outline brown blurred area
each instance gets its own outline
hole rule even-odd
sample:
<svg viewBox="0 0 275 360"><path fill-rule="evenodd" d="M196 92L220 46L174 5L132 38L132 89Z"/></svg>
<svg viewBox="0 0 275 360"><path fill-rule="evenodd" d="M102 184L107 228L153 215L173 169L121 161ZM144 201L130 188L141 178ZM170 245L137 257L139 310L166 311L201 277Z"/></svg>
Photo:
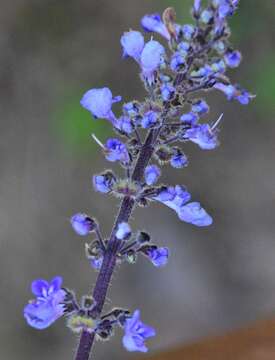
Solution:
<svg viewBox="0 0 275 360"><path fill-rule="evenodd" d="M74 336L65 328L62 320L42 333L26 326L22 314L23 306L30 297L29 285L34 278L50 278L58 274L62 275L66 286L76 290L78 295L85 294L94 284L96 276L85 259L83 241L72 232L69 221L71 215L79 211L90 213L100 221L104 234L108 236L117 208L117 200L94 193L91 183L91 175L109 167L89 136L94 131L103 142L110 133L110 127L102 121L93 122L89 114L79 106L80 96L89 88L107 86L111 88L114 95L122 94L124 100L142 99L145 94L139 79L137 66L133 62L122 60L119 40L122 33L130 28L137 29L143 14L162 10L169 5L175 6L180 18L188 19L189 0L157 1L95 0L17 0L9 1L0 0L0 106L1 112L0 135L1 161L0 184L0 269L1 289L0 358L12 360L23 359L71 359L76 342ZM214 225L206 229L198 229L179 221L173 212L167 208L155 205L146 210L136 209L132 224L133 230L144 229L151 233L154 241L171 249L170 263L163 269L155 269L141 257L135 266L123 264L114 276L106 307L118 306L142 309L142 319L157 329L157 337L150 341L151 351L162 351L209 336L219 334L273 314L275 309L275 169L274 165L275 145L275 72L274 68L275 50L275 4L273 0L241 0L240 10L232 22L234 44L244 53L241 68L231 74L233 79L258 96L249 107L242 107L237 103L229 103L219 94L208 96L211 107L210 120L216 119L223 111L224 117L220 132L221 146L214 152L203 152L188 143L185 149L190 161L190 166L182 171L168 168L163 169L163 182L185 184L195 199L200 201L214 217ZM132 356L122 349L119 330L110 342L96 345L95 359L127 359Z"/></svg>

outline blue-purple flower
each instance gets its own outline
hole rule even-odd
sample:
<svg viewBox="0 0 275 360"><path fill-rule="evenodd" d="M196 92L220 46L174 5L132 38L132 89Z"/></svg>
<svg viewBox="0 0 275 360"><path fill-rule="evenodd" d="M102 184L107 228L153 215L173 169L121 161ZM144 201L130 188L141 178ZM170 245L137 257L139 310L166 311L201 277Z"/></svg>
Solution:
<svg viewBox="0 0 275 360"><path fill-rule="evenodd" d="M226 96L228 100L237 100L240 104L245 105L249 104L250 100L255 97L255 96L251 94L246 90L239 87L239 85L226 84L220 83L216 83L213 87L223 92Z"/></svg>
<svg viewBox="0 0 275 360"><path fill-rule="evenodd" d="M123 48L123 54L133 57L139 64L141 68L143 76L148 82L150 85L154 79L154 72L159 69L160 65L164 62L165 49L160 43L154 40L149 40L144 46L144 39L141 33L134 31L130 31L121 36L121 44Z"/></svg>
<svg viewBox="0 0 275 360"><path fill-rule="evenodd" d="M144 38L142 34L140 32L130 30L132 31L126 32L122 35L122 36L120 41L123 48L123 57L128 56L133 57L138 63L140 58L142 51L144 47Z"/></svg>
<svg viewBox="0 0 275 360"><path fill-rule="evenodd" d="M95 230L96 226L96 224L94 220L87 215L83 213L77 213L71 217L71 224L73 228L78 235L85 236Z"/></svg>
<svg viewBox="0 0 275 360"><path fill-rule="evenodd" d="M152 82L154 78L154 72L159 69L160 65L163 64L164 60L165 50L163 46L158 42L154 40L149 40L151 41L147 42L141 54L140 63L142 69L142 73L149 83L153 83Z"/></svg>
<svg viewBox="0 0 275 360"><path fill-rule="evenodd" d="M161 171L159 167L155 165L148 165L145 169L144 175L146 184L149 186L154 185L157 181L161 174Z"/></svg>
<svg viewBox="0 0 275 360"><path fill-rule="evenodd" d="M155 125L157 125L156 124L158 120L158 113L152 110L148 110L144 115L141 120L141 124L143 128L149 128Z"/></svg>
<svg viewBox="0 0 275 360"><path fill-rule="evenodd" d="M199 202L191 202L186 205L182 206L179 212L178 213L180 219L188 223L190 223L197 226L202 227L211 225L213 221L212 217L202 208Z"/></svg>
<svg viewBox="0 0 275 360"><path fill-rule="evenodd" d="M154 248L156 247L148 247L148 249L146 252L146 254L149 258L155 267L162 267L166 265L168 261L169 253L169 249L166 247Z"/></svg>
<svg viewBox="0 0 275 360"><path fill-rule="evenodd" d="M207 226L212 223L212 219L210 215L202 208L198 202L186 203L190 201L191 197L190 193L183 187L179 185L174 186L176 187L171 186L162 188L158 195L153 198L155 200L160 202L174 210L178 215L181 220L194 225L199 226Z"/></svg>
<svg viewBox="0 0 275 360"><path fill-rule="evenodd" d="M181 70L185 65L185 57L182 53L178 51L179 52L175 52L172 56L170 64L171 69L176 72Z"/></svg>
<svg viewBox="0 0 275 360"><path fill-rule="evenodd" d="M188 165L188 160L186 155L180 151L177 150L172 156L170 160L170 163L172 167L177 168L182 168Z"/></svg>
<svg viewBox="0 0 275 360"><path fill-rule="evenodd" d="M190 41L195 33L195 29L193 25L187 24L185 25L183 25L181 29L182 32L184 37L187 41Z"/></svg>
<svg viewBox="0 0 275 360"><path fill-rule="evenodd" d="M159 14L154 14L146 15L142 18L141 23L141 24L144 30L150 32L154 32L158 33L168 40L170 40L171 37Z"/></svg>
<svg viewBox="0 0 275 360"><path fill-rule="evenodd" d="M90 258L90 264L92 268L98 271L99 271L102 265L103 261L103 256L98 256L100 257L94 257Z"/></svg>
<svg viewBox="0 0 275 360"><path fill-rule="evenodd" d="M217 134L216 129L214 129L208 124L200 124L194 126L186 131L185 136L186 139L188 139L194 143L196 143L201 149L206 150L211 150L217 147L219 143L217 138Z"/></svg>
<svg viewBox="0 0 275 360"><path fill-rule="evenodd" d="M122 341L124 346L127 350L132 352L134 351L145 352L149 351L144 342L149 338L155 336L156 332L153 328L141 322L140 317L140 311L136 310L130 318L126 319L124 327L125 336L124 334Z"/></svg>
<svg viewBox="0 0 275 360"><path fill-rule="evenodd" d="M98 175L94 175L93 178L93 185L95 190L102 193L106 193L106 194L112 191L114 185L116 180L112 173L110 172L105 172L105 173Z"/></svg>
<svg viewBox="0 0 275 360"><path fill-rule="evenodd" d="M207 113L209 111L209 107L207 103L203 100L199 100L195 102L194 102L191 109L192 111L192 112L196 113L200 115Z"/></svg>
<svg viewBox="0 0 275 360"><path fill-rule="evenodd" d="M165 101L169 101L173 96L175 92L175 87L169 83L165 83L161 85L161 91L162 99Z"/></svg>
<svg viewBox="0 0 275 360"><path fill-rule="evenodd" d="M112 105L113 103L121 101L121 97L119 96L113 98L112 92L108 88L104 87L99 89L92 89L86 92L82 98L80 104L86 109L91 112L94 117L99 118L104 118L114 123L116 118L112 110Z"/></svg>
<svg viewBox="0 0 275 360"><path fill-rule="evenodd" d="M124 222L120 222L122 223L119 223L115 234L116 238L120 240L124 240L128 238L131 234L131 229L128 223Z"/></svg>
<svg viewBox="0 0 275 360"><path fill-rule="evenodd" d="M199 118L198 114L193 112L191 112L181 115L180 120L185 123L187 124L194 125L198 122Z"/></svg>
<svg viewBox="0 0 275 360"><path fill-rule="evenodd" d="M227 51L224 56L225 61L227 65L231 68L237 68L239 66L242 59L241 53L240 52L236 50L237 51Z"/></svg>
<svg viewBox="0 0 275 360"><path fill-rule="evenodd" d="M105 145L105 147L106 159L112 162L119 161L122 163L128 163L130 159L128 151L126 145L117 139L113 138L109 138L111 139L108 139Z"/></svg>
<svg viewBox="0 0 275 360"><path fill-rule="evenodd" d="M191 195L190 194L186 189L185 187L178 185L174 186L176 187L171 186L167 187L163 187L159 193L154 199L162 203L171 208L177 212L179 211L179 209L191 199Z"/></svg>
<svg viewBox="0 0 275 360"><path fill-rule="evenodd" d="M120 118L116 120L115 124L115 128L116 128L122 132L123 133L127 134L131 134L134 130L134 126L132 121L129 117L125 116L121 116Z"/></svg>
<svg viewBox="0 0 275 360"><path fill-rule="evenodd" d="M32 293L36 296L36 299L32 300L25 306L24 311L24 316L27 322L30 326L40 330L48 327L64 314L64 307L62 303L64 300L66 293L61 287L62 283L62 277L55 277L49 283L45 280L41 279L33 281L31 289L32 289Z"/></svg>

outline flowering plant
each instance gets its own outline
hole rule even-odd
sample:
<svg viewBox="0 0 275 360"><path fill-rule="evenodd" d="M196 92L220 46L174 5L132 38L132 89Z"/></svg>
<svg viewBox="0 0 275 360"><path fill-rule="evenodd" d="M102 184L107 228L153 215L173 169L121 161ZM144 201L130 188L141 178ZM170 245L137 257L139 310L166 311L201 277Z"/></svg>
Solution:
<svg viewBox="0 0 275 360"><path fill-rule="evenodd" d="M116 265L124 261L134 263L139 255L143 255L157 267L165 266L169 256L169 249L152 243L150 235L143 231L133 232L129 224L129 219L136 206L148 207L151 202L159 202L175 211L180 220L200 227L212 225L212 218L199 202L191 200L191 195L183 185L157 185L161 173L160 166L167 164L180 170L188 165L188 158L179 145L190 141L204 150L212 150L218 146L218 128L222 115L217 120L210 123L203 123L199 120L209 112L209 106L204 99L196 97L196 93L215 89L220 91L230 100L236 100L245 106L254 97L238 85L232 85L226 74L227 68L237 68L241 61L240 51L233 50L229 42L230 32L227 20L236 11L239 0L209 0L207 7L203 7L200 0L195 0L192 10L194 24L180 25L176 23L174 10L170 7L164 11L162 18L157 14L145 15L141 21L142 28L147 32L154 32L162 36L167 43L167 48L152 38L146 42L141 32L132 30L124 33L120 40L124 57L131 57L140 67L140 76L148 95L143 102L131 101L123 104L122 113L119 117L112 111L112 104L122 100L120 96L114 96L108 87L95 88L85 92L80 104L90 112L94 118L107 119L112 125L117 137L108 139L104 145L93 135L94 140L99 144L106 159L111 162L118 162L125 171L125 178L119 178L110 169L93 176L93 186L96 191L121 198L121 205L111 233L107 240L102 237L99 223L93 218L83 213L78 213L71 217L72 228L80 237L94 235L94 239L85 246L86 255L92 268L99 273L92 295L84 295L80 304L73 291L62 287L62 277L56 277L49 282L41 279L32 282L32 291L36 299L29 302L24 309L24 316L29 325L37 329L44 329L65 314L70 329L81 336L79 342L75 360L88 360L95 339L108 339L118 325L124 329L123 346L129 351L147 352L146 340L155 335L155 330L141 321L139 309L132 312L122 308L115 308L104 314L103 310L107 291Z"/></svg>

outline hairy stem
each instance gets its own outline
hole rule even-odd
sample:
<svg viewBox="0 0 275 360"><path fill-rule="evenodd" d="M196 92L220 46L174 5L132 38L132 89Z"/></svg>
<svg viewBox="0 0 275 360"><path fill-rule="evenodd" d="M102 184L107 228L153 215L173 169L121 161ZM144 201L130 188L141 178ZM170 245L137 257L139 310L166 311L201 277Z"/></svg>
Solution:
<svg viewBox="0 0 275 360"><path fill-rule="evenodd" d="M126 196L122 201L116 220L113 227L104 257L102 265L99 273L96 282L93 292L93 296L96 304L91 315L95 317L101 314L105 301L106 296L111 279L116 263L117 252L120 246L120 241L115 236L116 229L119 223L128 221L135 206L135 199ZM152 156L154 149L154 144L159 133L160 129L150 130L142 147L131 177L133 181L141 182L145 168L148 164ZM87 331L83 331L80 338L75 360L88 360L94 341L94 333L88 333Z"/></svg>

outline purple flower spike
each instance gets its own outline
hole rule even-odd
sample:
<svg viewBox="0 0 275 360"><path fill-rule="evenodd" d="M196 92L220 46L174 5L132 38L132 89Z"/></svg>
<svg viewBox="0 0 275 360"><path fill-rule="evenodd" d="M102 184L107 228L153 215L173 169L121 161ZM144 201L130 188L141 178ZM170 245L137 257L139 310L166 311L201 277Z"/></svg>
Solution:
<svg viewBox="0 0 275 360"><path fill-rule="evenodd" d="M128 151L126 145L121 142L117 139L113 138L109 139L108 139L105 145L106 157L106 159L112 162L119 161L123 163L128 163L130 159Z"/></svg>
<svg viewBox="0 0 275 360"><path fill-rule="evenodd" d="M73 228L78 235L85 236L95 230L96 226L96 222L87 215L82 213L78 213L71 217L71 224Z"/></svg>
<svg viewBox="0 0 275 360"><path fill-rule="evenodd" d="M193 202L186 205L181 208L178 214L180 219L188 223L190 223L197 226L202 227L211 225L213 221L212 217L202 208L199 202Z"/></svg>
<svg viewBox="0 0 275 360"><path fill-rule="evenodd" d="M116 118L112 111L112 103L122 101L120 96L113 98L112 93L109 89L105 87L105 88L96 89L92 89L86 92L82 98L80 104L86 109L91 112L94 117L99 118L104 118L114 123Z"/></svg>
<svg viewBox="0 0 275 360"><path fill-rule="evenodd" d="M149 350L144 343L148 338L155 336L156 332L153 328L145 324L140 321L140 311L136 310L133 314L131 318L126 319L124 327L125 336L124 334L122 341L124 346L128 351L133 352L133 351L146 352Z"/></svg>
<svg viewBox="0 0 275 360"><path fill-rule="evenodd" d="M32 300L25 306L24 311L24 316L27 322L30 326L40 330L44 329L48 327L64 314L64 307L62 304L66 295L65 291L61 289L62 279L61 277L54 277L49 284L46 280L41 279L37 280L32 283L32 291L36 298L37 299Z"/></svg>
<svg viewBox="0 0 275 360"><path fill-rule="evenodd" d="M141 23L142 26L144 30L150 32L154 32L158 33L168 40L170 40L171 37L159 14L155 13L157 14L146 15L142 18Z"/></svg>
<svg viewBox="0 0 275 360"><path fill-rule="evenodd" d="M150 259L154 266L158 267L162 267L166 265L168 261L169 254L169 250L167 247L164 247L160 248L156 248L158 249L152 248L151 248L147 251L147 255Z"/></svg>

